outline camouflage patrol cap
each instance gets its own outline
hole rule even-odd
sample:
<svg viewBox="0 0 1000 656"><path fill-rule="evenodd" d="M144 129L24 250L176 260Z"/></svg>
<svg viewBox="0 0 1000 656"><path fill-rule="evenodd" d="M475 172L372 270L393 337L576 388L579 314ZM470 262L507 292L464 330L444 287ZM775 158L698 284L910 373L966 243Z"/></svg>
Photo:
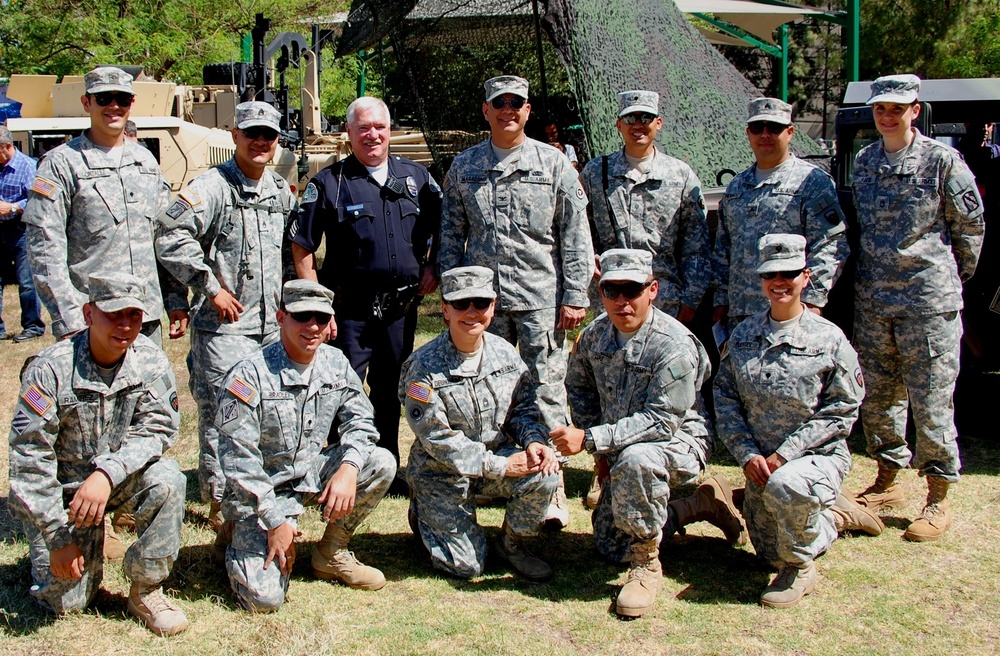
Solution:
<svg viewBox="0 0 1000 656"><path fill-rule="evenodd" d="M256 126L268 127L273 129L279 131L280 112L268 103L257 101L241 103L236 107L237 128L241 130Z"/></svg>
<svg viewBox="0 0 1000 656"><path fill-rule="evenodd" d="M652 275L652 255L649 251L634 249L609 249L602 254L600 260L601 277L600 282L629 281L643 283Z"/></svg>
<svg viewBox="0 0 1000 656"><path fill-rule="evenodd" d="M334 298L334 293L319 283L301 279L295 279L285 283L282 290L282 304L285 310L290 313L311 311L330 314L334 314L333 302Z"/></svg>
<svg viewBox="0 0 1000 656"><path fill-rule="evenodd" d="M132 86L133 76L117 67L97 67L86 74L84 78L87 94L93 94L116 91L135 95Z"/></svg>
<svg viewBox="0 0 1000 656"><path fill-rule="evenodd" d="M620 118L629 114L642 112L659 116L659 94L653 91L641 90L623 91L617 95L618 104L620 110L618 116Z"/></svg>
<svg viewBox="0 0 1000 656"><path fill-rule="evenodd" d="M109 274L90 276L88 281L89 291L89 301L103 312L109 313L132 308L136 308L146 312L145 301L145 283L134 275L123 273L109 273Z"/></svg>
<svg viewBox="0 0 1000 656"><path fill-rule="evenodd" d="M484 87L486 95L485 102L489 102L500 95L507 94L512 94L528 100L529 82L522 77L508 75L491 78L484 83Z"/></svg>
<svg viewBox="0 0 1000 656"><path fill-rule="evenodd" d="M903 74L879 77L871 85L871 97L866 101L866 105L883 102L902 104L911 104L917 100L921 82L918 76L910 74Z"/></svg>
<svg viewBox="0 0 1000 656"><path fill-rule="evenodd" d="M754 122L767 121L787 125L792 124L792 106L789 104L777 98L765 98L753 99L748 105L748 115L747 124Z"/></svg>
<svg viewBox="0 0 1000 656"><path fill-rule="evenodd" d="M489 268L478 266L466 266L453 268L443 273L441 280L442 299L447 302L469 298L483 298L496 299L496 294L493 287L494 274Z"/></svg>
<svg viewBox="0 0 1000 656"><path fill-rule="evenodd" d="M806 268L806 239L802 235L792 234L766 234L758 242L760 264L757 269L758 274L780 271L794 271Z"/></svg>

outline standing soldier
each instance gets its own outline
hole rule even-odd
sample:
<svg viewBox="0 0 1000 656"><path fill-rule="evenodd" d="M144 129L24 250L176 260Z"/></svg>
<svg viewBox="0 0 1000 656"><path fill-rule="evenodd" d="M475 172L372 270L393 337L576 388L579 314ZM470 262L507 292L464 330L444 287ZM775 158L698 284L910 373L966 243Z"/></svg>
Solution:
<svg viewBox="0 0 1000 656"><path fill-rule="evenodd" d="M586 217L586 196L577 174L561 151L524 136L524 128L530 112L527 81L517 76L501 76L485 81L486 100L481 108L491 131L491 138L457 155L446 180L438 268L440 272L463 265L478 265L493 270L498 293L496 313L489 330L516 345L538 387L537 394L542 423L551 428L567 424L565 331L578 327L584 319L588 303L587 288L594 269L593 249ZM561 476L560 484L546 519L561 527L568 525L568 508Z"/></svg>
<svg viewBox="0 0 1000 656"><path fill-rule="evenodd" d="M881 140L863 149L857 156L854 171L854 193L861 233L856 285L855 339L870 392L861 412L869 453L878 460L877 481L857 498L874 511L902 503L904 494L894 480L900 468L912 466L927 478L928 494L923 512L907 529L903 537L915 541L936 540L951 524L951 510L946 495L950 483L959 481L960 460L952 399L959 368L962 286L975 272L984 233L982 201L971 172L955 150L921 134L912 124L921 111L917 99L921 80L913 75L892 75L875 80L869 100ZM911 407L916 431L915 459L906 442L907 408Z"/></svg>
<svg viewBox="0 0 1000 656"><path fill-rule="evenodd" d="M266 102L246 102L236 106L237 127L231 131L236 148L233 158L197 177L161 215L155 243L160 263L178 280L194 289L194 312L190 351L187 359L191 392L199 408L199 482L203 501L211 502L209 521L217 531L221 523L220 507L225 483L218 461L218 433L215 427L216 403L224 375L234 364L278 339L277 311L281 295L282 239L296 199L283 178L265 168L275 153L279 132L280 113Z"/></svg>
<svg viewBox="0 0 1000 656"><path fill-rule="evenodd" d="M380 443L399 462L398 434L401 408L396 393L401 366L413 349L418 307L421 297L434 291L437 285L432 257L432 243L438 233L442 191L425 167L389 153L390 118L387 106L379 99L365 96L352 102L347 111L347 127L353 154L318 173L305 188L297 221L292 228L292 253L297 277L323 283L336 293L337 324L334 344L346 354L359 378L368 382ZM326 235L326 250L322 271L316 272L315 252ZM389 494L407 495L402 477L394 482Z"/></svg>
<svg viewBox="0 0 1000 656"><path fill-rule="evenodd" d="M747 134L756 162L730 181L719 209L718 231L713 255L715 321L728 317L730 331L741 321L767 308L767 302L761 295L757 276L758 242L765 234L782 233L803 235L807 240L807 262L813 273L810 287L803 292L803 302L814 312L820 314L849 254L844 217L839 205L833 181L826 172L791 155L789 145L795 130L791 117L792 106L775 98L760 98L750 102L748 107Z"/></svg>

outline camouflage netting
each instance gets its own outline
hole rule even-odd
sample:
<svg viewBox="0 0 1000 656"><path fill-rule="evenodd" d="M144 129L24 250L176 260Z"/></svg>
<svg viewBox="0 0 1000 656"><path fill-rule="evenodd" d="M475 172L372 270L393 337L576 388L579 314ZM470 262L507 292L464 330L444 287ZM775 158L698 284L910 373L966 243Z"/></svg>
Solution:
<svg viewBox="0 0 1000 656"><path fill-rule="evenodd" d="M578 146L582 160L622 147L615 125L617 91L644 88L660 92L664 127L657 140L665 151L690 163L707 186L715 185L716 173L723 169L742 170L753 160L744 132L747 101L761 94L702 37L671 1L656 0L539 0L539 11L543 16L543 59L549 94L543 99L531 0L354 0L338 53L371 46L389 35L402 69L410 81L422 126L440 172L445 171L456 153L485 138L486 125L481 112L483 80L497 74L518 74L530 81L533 122L529 122L528 132L540 139L542 107L563 127L563 139ZM818 149L807 139L796 137L794 148L811 154ZM582 132L565 131L566 126L580 123Z"/></svg>

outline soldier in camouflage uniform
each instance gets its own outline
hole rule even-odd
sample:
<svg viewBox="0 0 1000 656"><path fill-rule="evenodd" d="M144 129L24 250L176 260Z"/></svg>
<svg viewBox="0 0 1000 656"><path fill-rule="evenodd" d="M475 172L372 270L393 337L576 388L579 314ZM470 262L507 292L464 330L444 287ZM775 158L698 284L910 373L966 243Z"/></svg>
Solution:
<svg viewBox="0 0 1000 656"><path fill-rule="evenodd" d="M220 460L226 480L223 510L226 521L215 544L221 546L231 539L224 557L230 582L241 603L252 612L276 611L283 604L294 559L297 519L307 505L322 504L327 530L312 552L312 574L322 580L337 580L355 589L378 590L386 584L380 570L361 564L347 548L352 534L383 498L397 470L391 453L375 445L379 438L373 423L373 408L348 360L338 349L326 344L332 323L334 293L315 282L295 279L284 284L281 309L277 313L281 339L237 364L226 376L219 399L216 425L220 435ZM327 438L336 420L338 441L328 446Z"/></svg>
<svg viewBox="0 0 1000 656"><path fill-rule="evenodd" d="M494 273L488 269L476 266L455 268L442 274L442 311L449 330L415 352L404 365L398 391L409 423L417 438L408 457L407 476L411 491L410 526L421 539L435 567L457 577L468 578L483 573L488 548L483 530L477 522L475 496L480 493L508 499L503 529L494 552L529 580L544 581L553 575L549 565L530 554L522 545L522 537L537 534L558 481L556 455L547 444L547 429L540 424L531 375L513 347L500 337L485 332L495 309Z"/></svg>
<svg viewBox="0 0 1000 656"><path fill-rule="evenodd" d="M130 272L145 282L147 299L142 332L160 345L160 322L165 303L171 315L171 339L184 335L187 323L187 303L185 289L169 275L159 276L153 243L155 219L169 202L169 187L149 150L123 136L133 99L132 76L116 67L99 67L85 75L86 94L80 99L91 118L91 127L80 136L48 152L37 171L23 219L31 269L38 295L52 316L52 332L58 340L85 329L82 307L87 300L87 282L90 276L118 272Z"/></svg>
<svg viewBox="0 0 1000 656"><path fill-rule="evenodd" d="M898 470L911 465L927 478L929 493L922 514L907 529L903 537L918 541L937 539L951 524L950 502L945 498L950 483L959 481L960 462L952 399L959 368L962 286L975 272L984 233L982 201L971 172L955 150L920 134L912 124L919 114L919 78L909 75L881 77L873 83L870 104L882 140L863 149L857 156L854 171L854 193L861 233L856 283L855 340L871 392L861 412L869 453L879 461L877 481L857 499L874 510L901 504L903 492L894 482ZM916 431L915 458L906 444L907 406L911 408Z"/></svg>
<svg viewBox="0 0 1000 656"><path fill-rule="evenodd" d="M164 352L140 333L145 307L144 283L133 275L122 273L88 279L89 301L80 309L89 328L42 351L26 369L9 436L11 507L22 520L29 544L33 583L29 592L46 608L60 615L85 609L97 592L103 575L104 514L116 510L134 513L138 538L125 553L124 572L131 582L127 609L157 635L173 635L188 627L184 613L162 593L161 586L178 554L184 510L185 479L175 461L160 457L176 438L180 422L174 376Z"/></svg>
<svg viewBox="0 0 1000 656"><path fill-rule="evenodd" d="M220 507L225 483L218 461L218 434L215 428L216 402L224 375L233 365L279 339L276 313L280 302L282 278L282 237L296 201L285 180L265 167L275 153L279 132L279 112L265 102L247 102L236 106L237 127L231 131L236 148L233 158L195 178L160 216L155 245L160 262L176 278L192 288L194 314L188 363L191 393L199 409L199 482L203 501L211 503L209 520L217 531L221 523Z"/></svg>
<svg viewBox="0 0 1000 656"><path fill-rule="evenodd" d="M792 155L788 148L795 128L792 124L790 105L774 98L761 98L750 102L748 109L747 134L756 162L738 175L729 184L718 211L718 230L713 253L714 321L728 317L730 331L742 320L767 309L767 301L759 294L759 281L755 272L758 241L766 234L783 233L803 235L808 241L807 260L812 273L810 287L803 292L803 301L815 313L821 312L849 254L844 217L838 202L833 181L826 172Z"/></svg>
<svg viewBox="0 0 1000 656"><path fill-rule="evenodd" d="M733 332L714 384L718 433L747 476L743 510L752 543L759 557L780 571L761 596L762 605L781 608L793 606L814 589L816 574L814 559L829 549L840 528L859 528L875 534L882 530L877 516L849 502L839 491L852 463L846 440L855 421L864 392L863 380L856 354L839 327L807 310L801 298L810 278L806 255L807 239L796 234L775 234L761 238L759 278L771 308L740 323ZM845 526L845 515L849 515L852 525ZM863 529L861 521L874 525Z"/></svg>
<svg viewBox="0 0 1000 656"><path fill-rule="evenodd" d="M694 483L702 473L711 453L712 441L703 415L700 390L712 370L706 351L692 333L676 320L653 306L660 285L652 270L653 255L646 250L610 249L600 257L600 294L606 311L582 332L570 359L566 385L574 423L581 428L557 427L550 433L555 445L565 457L585 450L601 459L599 469L608 472L592 520L599 553L613 562L631 562L631 570L615 604L618 615L637 617L652 609L662 576L657 552L664 525L672 518L673 528L689 523L703 510L707 519L724 530L731 541L738 542L744 529L725 479L713 479L698 489L695 501L676 506L670 505L670 487Z"/></svg>
<svg viewBox="0 0 1000 656"><path fill-rule="evenodd" d="M567 424L565 332L582 324L588 303L587 290L594 268L593 249L586 217L586 195L568 159L556 148L525 137L524 126L530 111L527 80L514 76L501 76L485 81L486 98L482 111L491 128L491 139L468 149L456 157L445 181L438 272L464 265L482 265L496 272L494 285L498 293L496 314L489 330L516 345L538 387L537 394L542 423L550 427ZM562 479L546 517L561 528L569 522Z"/></svg>

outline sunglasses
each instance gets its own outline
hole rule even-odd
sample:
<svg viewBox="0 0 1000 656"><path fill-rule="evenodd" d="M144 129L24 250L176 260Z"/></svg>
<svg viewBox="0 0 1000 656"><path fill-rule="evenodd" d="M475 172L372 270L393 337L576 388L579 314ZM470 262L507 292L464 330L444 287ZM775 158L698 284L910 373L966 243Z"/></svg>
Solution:
<svg viewBox="0 0 1000 656"><path fill-rule="evenodd" d="M505 106L509 105L512 110L519 110L524 107L526 100L520 97L505 98L501 97L497 97L490 101L493 108L497 110L502 110Z"/></svg>
<svg viewBox="0 0 1000 656"><path fill-rule="evenodd" d="M113 101L117 103L119 107L124 108L130 107L134 100L134 96L129 94L109 92L103 92L95 94L91 94L97 104L102 107L108 107Z"/></svg>
<svg viewBox="0 0 1000 656"><path fill-rule="evenodd" d="M760 275L761 279L766 280L771 280L779 276L785 280L793 280L803 273L803 268L798 270L790 271L778 271L762 273Z"/></svg>
<svg viewBox="0 0 1000 656"><path fill-rule="evenodd" d="M617 283L601 283L600 288L601 294L607 299L611 301L616 301L621 294L629 301L634 300L640 296L652 283L652 281L648 281L644 283L633 282Z"/></svg>
<svg viewBox="0 0 1000 656"><path fill-rule="evenodd" d="M493 302L493 299L485 298L467 298L447 302L454 308L459 311L464 311L468 310L470 306L474 306L476 310L482 311L488 309Z"/></svg>
<svg viewBox="0 0 1000 656"><path fill-rule="evenodd" d="M254 126L241 130L246 137L251 140L256 140L262 136L266 141L270 142L276 140L278 136L278 132L271 128L264 126Z"/></svg>
<svg viewBox="0 0 1000 656"><path fill-rule="evenodd" d="M754 135L761 135L766 129L769 134L774 135L781 135L789 126L783 124L765 121L759 121L748 124L747 128L750 133Z"/></svg>
<svg viewBox="0 0 1000 656"><path fill-rule="evenodd" d="M656 115L645 113L626 114L622 119L627 125L633 125L639 121L643 125L650 125L657 117Z"/></svg>
<svg viewBox="0 0 1000 656"><path fill-rule="evenodd" d="M289 315L293 320L301 324L309 323L314 317L317 324L324 325L330 322L332 315L328 313L314 311L291 312Z"/></svg>

